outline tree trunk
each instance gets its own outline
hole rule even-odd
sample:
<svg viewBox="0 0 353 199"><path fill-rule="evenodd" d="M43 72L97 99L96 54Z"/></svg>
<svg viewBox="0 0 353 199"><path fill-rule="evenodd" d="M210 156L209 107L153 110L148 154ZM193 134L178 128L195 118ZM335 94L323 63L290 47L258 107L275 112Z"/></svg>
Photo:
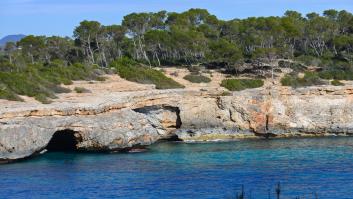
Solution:
<svg viewBox="0 0 353 199"><path fill-rule="evenodd" d="M94 64L95 62L94 54L91 47L91 41L90 37L92 36L89 35L87 40L88 46L88 50L90 58L91 63Z"/></svg>
<svg viewBox="0 0 353 199"><path fill-rule="evenodd" d="M147 55L146 51L143 51L143 55L145 59L148 63L151 69L151 67L152 67L149 59Z"/></svg>
<svg viewBox="0 0 353 199"><path fill-rule="evenodd" d="M31 59L31 63L34 64L34 57L30 52L29 55Z"/></svg>
<svg viewBox="0 0 353 199"><path fill-rule="evenodd" d="M106 67L108 66L108 65L106 57L104 50L102 50L102 56L105 68Z"/></svg>
<svg viewBox="0 0 353 199"><path fill-rule="evenodd" d="M10 64L13 64L12 58L11 54L8 54L9 58Z"/></svg>
<svg viewBox="0 0 353 199"><path fill-rule="evenodd" d="M136 41L137 40L133 39L134 51L135 57L134 58L138 60L140 59L139 54L138 50L139 52L139 50L137 46Z"/></svg>
<svg viewBox="0 0 353 199"><path fill-rule="evenodd" d="M157 53L155 51L154 54L157 60L158 64L158 66L161 66L160 60Z"/></svg>

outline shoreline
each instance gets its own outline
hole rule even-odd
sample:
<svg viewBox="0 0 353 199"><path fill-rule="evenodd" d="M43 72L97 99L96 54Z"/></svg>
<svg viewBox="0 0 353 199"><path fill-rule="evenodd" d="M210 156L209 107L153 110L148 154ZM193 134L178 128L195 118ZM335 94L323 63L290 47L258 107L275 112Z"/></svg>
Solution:
<svg viewBox="0 0 353 199"><path fill-rule="evenodd" d="M68 151L66 152L77 154L98 154L96 155L103 154L124 154L129 153L133 154L138 153L149 153L149 146L151 146L165 143L184 144L206 144L229 143L234 143L248 141L257 141L262 140L260 141L289 140L312 139L333 138L331 139L347 137L352 138L353 135L318 135L316 136L298 136L280 137L276 137L266 138L264 137L240 138L224 140L219 140L197 141L198 140L192 141L158 141L148 146L140 147L132 147L128 149L127 148L116 151ZM42 151L31 155L27 157L16 159L0 159L0 165L9 164L19 163L33 159L38 158L42 155L49 153L62 152L66 151L57 151L49 152L44 150Z"/></svg>
<svg viewBox="0 0 353 199"><path fill-rule="evenodd" d="M353 86L322 86L308 87L295 89L276 85L253 89L231 92L227 97L220 94L224 91L211 87L206 89L202 87L180 89L162 90L150 89L139 91L107 92L104 88L108 85L122 84L120 79L117 83L109 82L93 85L98 88L93 92L88 94L67 94L50 104L9 102L0 109L0 160L14 160L29 157L40 152L48 147L68 144L78 150L89 151L119 151L140 146L147 146L162 140L196 141L254 139L269 138L339 136L353 136Z"/></svg>

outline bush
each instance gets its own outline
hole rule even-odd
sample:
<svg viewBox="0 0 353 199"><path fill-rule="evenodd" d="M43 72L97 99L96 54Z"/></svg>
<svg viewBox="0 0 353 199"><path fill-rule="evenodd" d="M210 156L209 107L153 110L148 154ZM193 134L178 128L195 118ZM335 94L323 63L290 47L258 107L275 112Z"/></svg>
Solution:
<svg viewBox="0 0 353 199"><path fill-rule="evenodd" d="M353 80L353 72L350 71L336 70L327 71L329 70L325 71L323 71L319 72L319 76L323 79L328 79L328 80L332 79L339 80Z"/></svg>
<svg viewBox="0 0 353 199"><path fill-rule="evenodd" d="M50 104L51 103L51 99L50 101L45 94L39 94L33 97L38 101L42 102L44 104Z"/></svg>
<svg viewBox="0 0 353 199"><path fill-rule="evenodd" d="M295 58L295 60L299 61L300 62L301 62L306 65L319 66L322 62L323 61L319 58L313 56L307 55L302 55L300 56Z"/></svg>
<svg viewBox="0 0 353 199"><path fill-rule="evenodd" d="M62 87L57 85L53 85L52 87L49 87L51 91L52 90L54 93L70 93L71 91L70 89Z"/></svg>
<svg viewBox="0 0 353 199"><path fill-rule="evenodd" d="M1 84L0 85L0 99L3 99L15 101L23 101L23 99L21 98L13 92L6 87L5 85Z"/></svg>
<svg viewBox="0 0 353 199"><path fill-rule="evenodd" d="M186 75L184 78L184 79L189 81L193 83L207 83L211 82L211 79L205 76L201 75Z"/></svg>
<svg viewBox="0 0 353 199"><path fill-rule="evenodd" d="M255 79L226 79L222 81L221 86L226 88L231 91L239 91L251 88L255 88L262 87L264 84L263 80Z"/></svg>
<svg viewBox="0 0 353 199"><path fill-rule="evenodd" d="M60 61L56 61L52 63L47 65L37 64L33 65L29 65L22 70L10 71L6 71L0 72L0 95L0 99L17 100L22 100L16 95L23 95L31 97L35 97L35 99L44 103L51 103L47 98L56 98L55 93L64 93L71 92L70 90L59 86L62 84L72 84L72 80L82 80L99 79L99 76L96 71L95 67L86 66L82 64L75 64L68 66L60 65Z"/></svg>
<svg viewBox="0 0 353 199"><path fill-rule="evenodd" d="M75 87L74 89L76 93L91 93L91 91L85 88L81 87Z"/></svg>
<svg viewBox="0 0 353 199"><path fill-rule="evenodd" d="M143 84L154 84L156 87L156 89L166 89L183 88L185 87L172 79L166 76L160 71L159 71L149 68L142 66L138 66L138 64L132 60L131 60L127 58L123 58L118 60L117 60L112 63L111 66L112 67L116 68L117 72L119 76L129 81L131 81Z"/></svg>
<svg viewBox="0 0 353 199"><path fill-rule="evenodd" d="M102 76L99 76L94 79L97 81L105 81L106 79L106 78Z"/></svg>
<svg viewBox="0 0 353 199"><path fill-rule="evenodd" d="M219 95L224 96L232 96L232 94L231 93L227 91L224 91Z"/></svg>
<svg viewBox="0 0 353 199"><path fill-rule="evenodd" d="M346 85L338 80L334 80L330 82L332 83L331 84L335 86L342 86Z"/></svg>
<svg viewBox="0 0 353 199"><path fill-rule="evenodd" d="M282 61L282 60L278 62L279 67L282 68L289 68L293 69L293 71L297 72L301 72L306 70L306 66L303 65L303 64L286 61Z"/></svg>
<svg viewBox="0 0 353 199"><path fill-rule="evenodd" d="M0 81L11 91L17 94L21 95L25 95L30 97L34 97L36 95L40 93L47 95L45 96L50 96L54 94L50 90L50 89L46 88L53 85L42 79L36 75L31 73L30 75L25 73L16 73L0 72Z"/></svg>
<svg viewBox="0 0 353 199"><path fill-rule="evenodd" d="M198 66L194 65L188 67L189 72L193 73L194 74L198 74L201 70L202 69Z"/></svg>
<svg viewBox="0 0 353 199"><path fill-rule="evenodd" d="M300 78L296 75L287 75L281 79L281 83L283 86L300 87L317 85L321 85L325 84L325 82L321 80L317 73L310 72L306 72L303 78Z"/></svg>

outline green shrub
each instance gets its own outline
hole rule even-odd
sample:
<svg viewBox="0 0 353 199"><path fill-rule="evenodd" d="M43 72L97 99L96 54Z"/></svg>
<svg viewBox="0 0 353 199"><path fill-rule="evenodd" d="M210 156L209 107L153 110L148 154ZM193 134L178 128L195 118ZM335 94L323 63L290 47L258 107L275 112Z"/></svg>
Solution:
<svg viewBox="0 0 353 199"><path fill-rule="evenodd" d="M76 93L90 93L91 91L85 88L81 87L75 87L74 89Z"/></svg>
<svg viewBox="0 0 353 199"><path fill-rule="evenodd" d="M255 79L226 79L222 81L221 86L226 88L231 91L238 91L251 88L255 88L262 87L264 84L263 80Z"/></svg>
<svg viewBox="0 0 353 199"><path fill-rule="evenodd" d="M281 80L282 87L283 86L289 86L296 87L298 86L294 84L297 83L297 78L293 77L290 75L285 75Z"/></svg>
<svg viewBox="0 0 353 199"><path fill-rule="evenodd" d="M283 61L282 60L278 62L279 67L282 68L289 68L293 69L293 71L297 72L301 72L306 70L307 68L307 67L300 63L295 62Z"/></svg>
<svg viewBox="0 0 353 199"><path fill-rule="evenodd" d="M51 90L55 93L70 93L71 91L70 89L62 87L58 85L52 85L54 86L49 86L50 90Z"/></svg>
<svg viewBox="0 0 353 199"><path fill-rule="evenodd" d="M275 73L282 73L282 70L277 68L273 70Z"/></svg>
<svg viewBox="0 0 353 199"><path fill-rule="evenodd" d="M306 72L303 78L300 78L296 75L291 75L289 74L284 77L281 79L281 83L283 86L300 87L317 85L321 85L325 84L325 82L321 80L317 73L311 72Z"/></svg>
<svg viewBox="0 0 353 199"><path fill-rule="evenodd" d="M323 71L319 72L319 76L323 79L328 79L328 80L332 79L339 80L353 80L353 72L349 71L337 70L325 70L327 71Z"/></svg>
<svg viewBox="0 0 353 199"><path fill-rule="evenodd" d="M335 86L342 86L346 85L338 80L334 80L330 82L332 83L331 84Z"/></svg>
<svg viewBox="0 0 353 199"><path fill-rule="evenodd" d="M318 66L321 65L322 61L321 59L313 56L307 55L302 55L300 56L295 58L295 60L301 62L306 65Z"/></svg>
<svg viewBox="0 0 353 199"><path fill-rule="evenodd" d="M194 65L190 66L189 65L188 69L191 73L196 74L198 74L201 70L202 69L198 66Z"/></svg>
<svg viewBox="0 0 353 199"><path fill-rule="evenodd" d="M232 94L231 93L227 91L224 91L219 95L224 96L231 96Z"/></svg>
<svg viewBox="0 0 353 199"><path fill-rule="evenodd" d="M195 75L189 74L191 75L186 75L184 78L184 79L189 81L193 83L207 83L211 82L211 79L205 76L201 75Z"/></svg>
<svg viewBox="0 0 353 199"><path fill-rule="evenodd" d="M60 86L60 84L72 84L72 80L88 80L93 79L95 80L101 78L94 67L86 66L82 64L75 64L68 66L60 65L60 61L55 61L50 64L44 65L41 64L29 65L22 70L11 71L5 70L0 73L0 94L0 99L17 100L21 99L16 95L23 95L31 97L35 97L35 99L44 103L51 103L47 98L56 98L55 93L66 93L71 91Z"/></svg>
<svg viewBox="0 0 353 199"><path fill-rule="evenodd" d="M318 65L326 70L335 70L346 71L352 68L352 64L346 61L337 60L333 59L321 59L321 63Z"/></svg>
<svg viewBox="0 0 353 199"><path fill-rule="evenodd" d="M123 58L118 60L117 60L112 63L111 66L112 67L116 68L117 72L119 76L129 81L131 81L143 84L153 84L155 85L157 89L166 89L183 88L185 87L172 79L166 76L160 71L155 70L151 68L143 67L145 66L140 66L135 62L127 58Z"/></svg>
<svg viewBox="0 0 353 199"><path fill-rule="evenodd" d="M9 72L16 71L17 69L15 66L8 61L6 60L0 60L0 71L5 72Z"/></svg>
<svg viewBox="0 0 353 199"><path fill-rule="evenodd" d="M42 102L44 104L50 104L51 103L51 99L50 101L45 94L39 94L33 97L38 101Z"/></svg>
<svg viewBox="0 0 353 199"><path fill-rule="evenodd" d="M36 75L32 74L31 75L23 73L16 73L0 72L0 81L7 86L8 89L17 94L22 95L33 97L37 94L42 93L48 96L52 95L52 92L45 86L49 86L49 83L45 81Z"/></svg>
<svg viewBox="0 0 353 199"><path fill-rule="evenodd" d="M23 101L23 99L21 98L13 92L6 87L5 85L1 84L0 85L0 99L5 99L15 101Z"/></svg>
<svg viewBox="0 0 353 199"><path fill-rule="evenodd" d="M97 81L105 81L106 79L106 78L102 76L99 76L94 79Z"/></svg>

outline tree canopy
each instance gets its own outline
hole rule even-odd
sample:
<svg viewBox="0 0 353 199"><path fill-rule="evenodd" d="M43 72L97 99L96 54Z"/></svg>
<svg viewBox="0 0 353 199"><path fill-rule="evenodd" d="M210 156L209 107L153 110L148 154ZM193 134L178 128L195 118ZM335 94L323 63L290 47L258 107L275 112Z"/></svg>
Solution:
<svg viewBox="0 0 353 199"><path fill-rule="evenodd" d="M251 17L244 19L235 19L227 21L221 20L204 9L191 9L185 12L179 13L162 11L154 13L133 13L124 17L120 25L112 25L106 26L96 21L83 21L74 29L73 38L35 36L31 35L24 38L15 45L9 44L4 48L6 56L12 63L16 63L16 59L22 59L29 63L48 63L58 59L67 64L72 64L78 62L93 64L103 67L108 67L111 62L118 58L129 57L150 66L171 65L212 64L234 70L243 62L251 63L270 62L274 59L292 59L305 56L311 56L320 59L339 60L352 65L353 59L353 15L347 11L327 10L321 14L315 13L310 13L305 16L295 11L286 11L282 17Z"/></svg>
<svg viewBox="0 0 353 199"><path fill-rule="evenodd" d="M353 80L353 14L346 11L327 10L322 13L310 13L305 16L295 11L286 11L282 17L250 17L245 19L221 20L204 9L191 9L185 12L179 13L162 11L154 13L133 13L124 17L120 25L103 25L97 21L83 21L73 30L73 37L43 36L28 35L16 43L7 43L0 52L0 98L15 100L22 100L18 95L25 95L33 97L43 102L48 102L47 98L55 98L55 93L68 91L59 84L70 84L73 79L97 80L101 79L100 74L105 71L116 72L124 78L141 83L154 83L157 88L179 88L183 86L166 77L162 72L150 68L156 66L192 66L188 69L196 68L200 65L221 69L221 71L234 74L247 73L257 77L265 77L271 67L272 79L274 75L274 65L292 68L293 72L286 74L282 81L283 85L299 86L316 85L323 83L322 79L335 80L334 85L342 85L338 80ZM231 81L223 83L236 90L244 87L262 86L261 81L253 82ZM198 74L187 77L189 81L200 82L209 80ZM309 66L319 66L321 71L315 72L304 71ZM298 72L305 72L304 77L299 77Z"/></svg>

